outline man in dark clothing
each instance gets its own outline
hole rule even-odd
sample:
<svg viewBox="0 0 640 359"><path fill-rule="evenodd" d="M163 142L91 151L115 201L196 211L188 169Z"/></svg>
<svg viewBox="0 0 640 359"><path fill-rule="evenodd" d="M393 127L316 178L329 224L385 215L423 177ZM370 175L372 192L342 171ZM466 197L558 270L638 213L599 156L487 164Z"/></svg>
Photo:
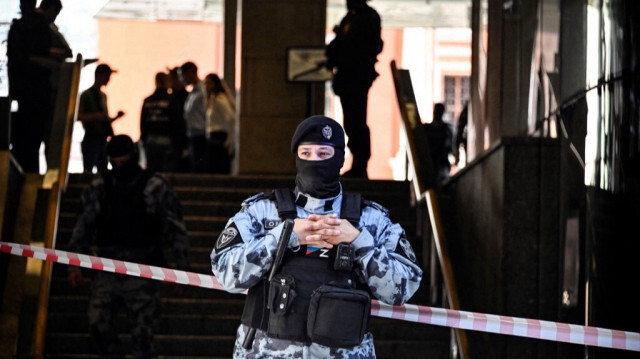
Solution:
<svg viewBox="0 0 640 359"><path fill-rule="evenodd" d="M373 82L378 75L375 69L378 54L382 51L383 43L381 36L381 21L379 15L374 9L367 5L366 0L347 0L347 6L348 12L339 25L334 30L336 36L326 48L327 66L333 73L333 89L335 94L340 97L344 119L343 123L348 140L348 146L352 154L353 160L351 170L343 175L367 178L367 165L371 155L370 140L370 131L367 125L367 114L368 92Z"/></svg>
<svg viewBox="0 0 640 359"><path fill-rule="evenodd" d="M141 114L140 123L141 139L145 152L147 162L146 169L157 171L173 172L178 169L181 151L174 142L174 136L175 127L172 123L170 112L171 95L168 91L168 85L169 79L168 74L162 72L158 72L155 77L155 91L149 96L144 99Z"/></svg>
<svg viewBox="0 0 640 359"><path fill-rule="evenodd" d="M52 88L50 82L51 71L48 66L47 60L50 54L51 42L51 35L48 21L45 16L35 10L36 0L20 0L21 19L14 19L9 30L7 41L7 49L9 85L9 96L18 103L18 110L13 116L11 128L11 152L25 172L39 172L39 150L45 136L45 130L50 113Z"/></svg>
<svg viewBox="0 0 640 359"><path fill-rule="evenodd" d="M37 11L44 15L48 21L51 34L51 44L49 60L49 65L51 72L50 80L51 86L50 107L49 109L50 113L46 123L44 131L45 149L45 154L48 154L50 140L54 117L56 101L60 77L60 68L65 61L73 56L73 52L65 38L56 25L55 22L62 9L62 4L60 0L42 0Z"/></svg>
<svg viewBox="0 0 640 359"><path fill-rule="evenodd" d="M81 144L83 159L84 172L91 173L96 166L98 172L103 171L107 169L107 159L105 151L107 139L114 134L111 124L124 115L124 111L119 111L115 117L110 117L107 105L107 99L106 95L101 88L109 83L112 73L117 72L106 64L101 64L96 67L94 84L82 93L79 100L78 119L82 124L85 131L84 137Z"/></svg>
<svg viewBox="0 0 640 359"><path fill-rule="evenodd" d="M98 174L82 195L83 208L75 226L69 245L69 251L92 255L92 248L96 248L97 256L118 260L157 266L166 266L164 250L167 244L172 247L174 260L179 270L190 270L187 254L189 244L186 230L182 217L182 208L170 185L164 177L141 168L138 164L137 148L129 136L119 135L112 138L107 147L107 153L113 169ZM123 303L134 325L131 331L134 358L155 358L153 343L154 322L159 310L158 285L154 280L99 271L95 273L91 285L91 295L88 313L91 333L102 357L115 358L124 358L114 323L117 319L117 309ZM73 288L83 283L82 269L78 267L68 267L68 281Z"/></svg>
<svg viewBox="0 0 640 359"><path fill-rule="evenodd" d="M169 111L171 119L171 123L175 126L172 132L176 150L180 152L180 162L178 170L180 172L189 172L188 141L186 123L184 116L184 105L189 94L185 87L184 83L181 77L181 72L180 67L174 67L169 72L171 92Z"/></svg>
<svg viewBox="0 0 640 359"><path fill-rule="evenodd" d="M451 164L449 160L449 154L452 154L452 131L448 124L443 121L443 117L445 110L445 106L441 103L434 104L433 119L431 123L426 123L423 125L426 133L431 157L434 169L436 172L436 177L439 182L449 177Z"/></svg>

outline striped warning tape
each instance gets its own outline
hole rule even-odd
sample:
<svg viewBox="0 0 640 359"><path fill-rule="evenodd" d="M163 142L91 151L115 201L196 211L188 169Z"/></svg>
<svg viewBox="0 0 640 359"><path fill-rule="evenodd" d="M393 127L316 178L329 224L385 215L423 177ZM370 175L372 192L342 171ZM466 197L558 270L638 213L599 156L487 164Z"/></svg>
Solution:
<svg viewBox="0 0 640 359"><path fill-rule="evenodd" d="M376 316L449 327L538 339L633 351L640 351L640 333L616 330L539 320L462 311L441 308L421 306L406 304L402 306L392 306L376 301L372 301L371 313Z"/></svg>
<svg viewBox="0 0 640 359"><path fill-rule="evenodd" d="M0 242L0 252L10 253L19 256L27 257L59 263L89 268L97 270L117 273L163 281L212 289L224 290L214 276L159 267L116 260L81 254L59 250L33 246L6 242Z"/></svg>
<svg viewBox="0 0 640 359"><path fill-rule="evenodd" d="M375 316L448 327L546 340L640 352L640 333L532 319L487 314L408 304L400 306L391 306L373 299L370 313ZM214 276L109 259L52 249L0 241L0 252L59 263L163 281L213 289L224 290Z"/></svg>

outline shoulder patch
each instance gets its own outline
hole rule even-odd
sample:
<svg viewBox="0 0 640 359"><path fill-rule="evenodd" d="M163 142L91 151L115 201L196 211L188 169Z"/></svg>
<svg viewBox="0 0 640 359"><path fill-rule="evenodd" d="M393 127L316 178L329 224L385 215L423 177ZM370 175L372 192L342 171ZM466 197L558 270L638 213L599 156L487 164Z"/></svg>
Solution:
<svg viewBox="0 0 640 359"><path fill-rule="evenodd" d="M408 259L413 262L416 262L416 256L407 238L402 237L399 240L396 247L395 253L397 253Z"/></svg>
<svg viewBox="0 0 640 359"><path fill-rule="evenodd" d="M242 242L242 239L236 226L233 222L232 224L226 227L219 236L216 242L215 247L216 251L219 251L223 249Z"/></svg>
<svg viewBox="0 0 640 359"><path fill-rule="evenodd" d="M383 212L384 215L387 216L389 215L389 210L381 205L375 202L367 200L363 200L364 206L368 206L373 208L379 211Z"/></svg>

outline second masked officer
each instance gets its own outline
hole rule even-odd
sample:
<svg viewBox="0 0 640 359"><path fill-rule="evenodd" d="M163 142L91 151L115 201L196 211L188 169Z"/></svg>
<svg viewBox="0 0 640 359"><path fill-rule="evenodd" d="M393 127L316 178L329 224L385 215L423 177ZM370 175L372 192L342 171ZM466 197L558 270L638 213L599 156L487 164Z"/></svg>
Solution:
<svg viewBox="0 0 640 359"><path fill-rule="evenodd" d="M249 290L234 348L234 358L376 358L373 337L369 331L370 299L377 299L391 305L400 305L409 300L418 288L422 277L422 272L402 227L390 220L387 210L379 204L362 199L360 195L343 193L340 181L340 171L344 161L345 135L339 123L325 116L313 116L300 123L292 138L291 149L296 156L297 177L295 189L277 189L272 192L258 194L244 201L241 210L229 220L215 244L211 257L213 273L228 292L239 293ZM276 274L268 275L272 269L279 240L287 217L294 220L293 231L285 241L287 249L282 262L275 264Z"/></svg>

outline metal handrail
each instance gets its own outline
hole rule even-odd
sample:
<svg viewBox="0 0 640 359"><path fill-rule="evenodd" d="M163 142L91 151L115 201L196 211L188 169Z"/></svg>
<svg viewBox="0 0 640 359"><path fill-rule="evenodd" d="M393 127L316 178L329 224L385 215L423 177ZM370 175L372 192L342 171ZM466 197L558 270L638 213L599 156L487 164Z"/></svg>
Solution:
<svg viewBox="0 0 640 359"><path fill-rule="evenodd" d="M73 128L77 115L77 101L79 89L80 72L83 65L82 55L78 54L75 62L62 64L60 71L60 78L52 127L47 162L48 169L43 181L43 188L49 191L49 197L44 234L44 248L54 248L56 237L61 194L66 188ZM52 267L52 263L48 261L43 261L40 279L40 287L34 333L33 357L37 359L44 358L44 354L47 320L49 295Z"/></svg>
<svg viewBox="0 0 640 359"><path fill-rule="evenodd" d="M398 102L403 121L404 131L407 142L407 157L416 199L418 204L425 203L429 215L425 220L429 222L445 285L448 302L450 309L461 310L459 298L452 267L447 248L437 198L437 192L439 188L430 156L426 134L422 127L409 72L405 69L398 69L396 63L392 60L391 67ZM469 359L468 344L465 330L455 329L458 352L461 359ZM423 247L430 244L423 243Z"/></svg>

